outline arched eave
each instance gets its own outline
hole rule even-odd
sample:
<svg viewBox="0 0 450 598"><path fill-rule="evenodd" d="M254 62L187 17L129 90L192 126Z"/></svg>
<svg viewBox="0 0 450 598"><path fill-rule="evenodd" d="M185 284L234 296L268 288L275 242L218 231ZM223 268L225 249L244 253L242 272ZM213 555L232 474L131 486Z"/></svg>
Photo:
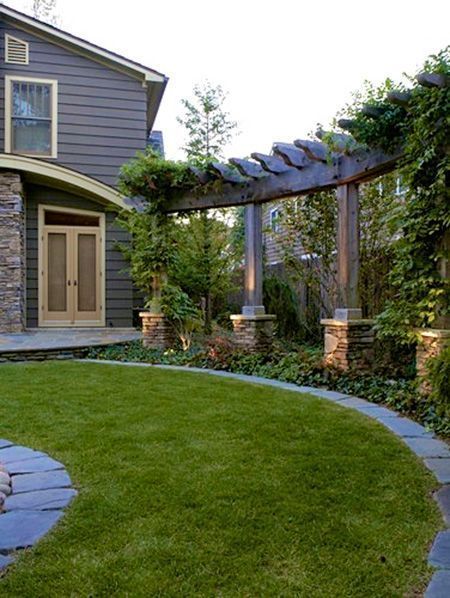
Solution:
<svg viewBox="0 0 450 598"><path fill-rule="evenodd" d="M19 172L23 175L24 181L47 186L83 196L106 206L115 207L119 209L130 209L122 195L114 188L98 180L74 170L46 160L19 155L2 153L0 157L0 169L5 170Z"/></svg>

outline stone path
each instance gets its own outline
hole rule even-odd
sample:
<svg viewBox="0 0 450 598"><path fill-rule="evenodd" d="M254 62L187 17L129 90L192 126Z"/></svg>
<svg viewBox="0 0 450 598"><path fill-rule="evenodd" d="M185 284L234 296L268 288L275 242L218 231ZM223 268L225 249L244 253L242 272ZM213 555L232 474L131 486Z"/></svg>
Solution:
<svg viewBox="0 0 450 598"><path fill-rule="evenodd" d="M434 497L440 508L446 527L450 527L450 450L449 445L435 438L433 433L428 431L421 425L388 409L362 399L337 392L292 384L258 377L192 367L119 362L102 360L81 360L85 363L90 362L98 364L138 367L150 367L178 371L199 373L263 385L299 393L305 393L331 401L343 407L354 409L376 420L387 428L402 440L421 460L443 486L435 493ZM450 598L450 528L437 534L429 554L428 561L431 566L437 569L425 593L425 598Z"/></svg>
<svg viewBox="0 0 450 598"><path fill-rule="evenodd" d="M14 562L16 551L31 547L55 525L63 515L63 510L78 493L71 487L71 480L62 464L44 453L0 439L0 571Z"/></svg>

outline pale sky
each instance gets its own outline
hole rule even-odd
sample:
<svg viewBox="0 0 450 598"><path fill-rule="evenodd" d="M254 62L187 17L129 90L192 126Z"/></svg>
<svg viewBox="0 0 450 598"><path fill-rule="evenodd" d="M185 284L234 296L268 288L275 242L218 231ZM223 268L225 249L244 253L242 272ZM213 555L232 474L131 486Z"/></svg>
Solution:
<svg viewBox="0 0 450 598"><path fill-rule="evenodd" d="M339 109L350 100L352 92L360 88L365 78L379 84L387 76L399 81L403 72L415 73L428 55L437 52L450 43L450 0L379 0L372 2L361 0L209 0L58 0L58 11L63 29L161 71L170 78L155 126L163 131L167 158L182 158L183 131L175 120L181 111L180 99L191 96L193 85L207 79L229 91L227 109L238 123L240 133L226 150L227 157L244 157L255 151L268 153L274 141L292 142L296 138L306 137L320 123L327 125ZM31 0L3 0L20 11L30 6Z"/></svg>

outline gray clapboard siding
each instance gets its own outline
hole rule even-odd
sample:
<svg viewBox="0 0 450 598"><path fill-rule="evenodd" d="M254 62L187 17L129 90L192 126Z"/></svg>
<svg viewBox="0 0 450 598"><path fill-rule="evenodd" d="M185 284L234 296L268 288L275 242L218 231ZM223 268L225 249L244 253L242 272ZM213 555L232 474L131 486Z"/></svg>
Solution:
<svg viewBox="0 0 450 598"><path fill-rule="evenodd" d="M26 185L25 191L26 205L26 243L27 263L26 268L27 320L27 327L37 327L38 323L38 204L56 205L101 212L105 211L104 207L89 200L61 191L34 185ZM105 241L106 257L106 269L105 273L106 291L106 325L117 327L132 327L133 291L132 285L127 268L127 264L122 255L117 249L117 242L127 242L129 238L128 233L119 227L115 221L116 217L114 212L106 211L106 237Z"/></svg>
<svg viewBox="0 0 450 598"><path fill-rule="evenodd" d="M115 185L120 166L134 156L137 150L142 150L146 147L147 133L146 117L147 111L147 101L146 92L141 83L131 75L127 75L12 26L0 22L0 55L4 57L4 34L7 33L29 43L29 65L13 65L0 62L0 151L4 151L4 78L5 74L29 77L58 79L58 155L56 162L79 171L111 185Z"/></svg>

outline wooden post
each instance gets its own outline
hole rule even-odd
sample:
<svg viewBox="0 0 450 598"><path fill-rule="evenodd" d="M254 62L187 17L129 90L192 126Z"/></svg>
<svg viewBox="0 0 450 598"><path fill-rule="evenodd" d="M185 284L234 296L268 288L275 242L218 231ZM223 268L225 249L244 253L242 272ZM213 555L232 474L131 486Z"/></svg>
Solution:
<svg viewBox="0 0 450 598"><path fill-rule="evenodd" d="M359 269L360 265L359 250L359 220L358 185L352 183L337 186L338 216L337 237L338 259L338 303L334 318L345 320L362 318L362 314L358 287L359 283Z"/></svg>
<svg viewBox="0 0 450 598"><path fill-rule="evenodd" d="M249 352L266 352L271 350L274 331L273 327L275 316L266 314L263 304L263 274L262 251L263 242L262 227L262 204L249 204L245 209L245 303L241 314L231 315L234 332L234 339L237 346Z"/></svg>
<svg viewBox="0 0 450 598"><path fill-rule="evenodd" d="M263 304L263 273L262 250L263 243L262 224L262 204L249 204L245 209L245 304L242 310L242 314L251 316L258 315L263 315L265 311Z"/></svg>
<svg viewBox="0 0 450 598"><path fill-rule="evenodd" d="M338 302L333 319L321 320L324 327L324 350L326 363L331 364L340 369L345 370L352 368L360 370L370 368L373 362L373 351L374 333L371 320L363 320L358 288L359 282L359 219L358 186L353 183L337 186L338 215L337 238L338 254L337 258L338 272Z"/></svg>

